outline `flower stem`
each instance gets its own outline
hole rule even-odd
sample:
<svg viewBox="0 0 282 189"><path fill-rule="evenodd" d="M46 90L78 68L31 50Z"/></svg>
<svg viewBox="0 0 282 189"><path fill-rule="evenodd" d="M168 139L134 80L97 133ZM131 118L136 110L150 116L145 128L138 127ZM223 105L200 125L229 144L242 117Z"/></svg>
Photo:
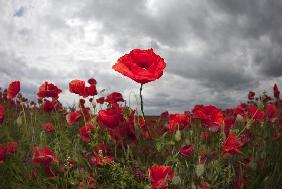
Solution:
<svg viewBox="0 0 282 189"><path fill-rule="evenodd" d="M141 84L140 91L141 107L141 111L144 118L145 118L143 106L143 101L142 94L142 90L143 84Z"/></svg>

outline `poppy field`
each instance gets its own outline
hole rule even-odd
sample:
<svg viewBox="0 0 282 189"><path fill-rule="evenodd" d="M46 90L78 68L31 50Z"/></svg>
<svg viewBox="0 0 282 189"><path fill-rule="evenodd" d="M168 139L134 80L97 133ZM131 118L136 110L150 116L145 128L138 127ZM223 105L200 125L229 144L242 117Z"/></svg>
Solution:
<svg viewBox="0 0 282 189"><path fill-rule="evenodd" d="M140 111L128 106L127 101L120 92L113 91L102 97L97 88L100 84L93 77L87 81L76 79L69 82L69 92L81 98L74 107L64 107L60 102L60 94L62 90L56 84L45 81L37 88L37 101L30 101L21 94L21 81L17 80L7 84L1 83L7 87L0 90L0 188L7 189L21 188L52 189L100 189L115 188L142 189L146 188L159 189L171 188L178 189L190 188L195 189L235 189L254 188L277 189L282 187L282 102L278 85L274 83L273 90L263 94L256 94L252 91L246 92L246 100L233 107L222 109L213 105L196 105L190 110L181 113L164 111L160 116L147 116L145 110L142 94L145 85L161 77L166 67L165 61L151 49L146 50L134 49L118 59L112 68L135 82L139 85Z"/></svg>

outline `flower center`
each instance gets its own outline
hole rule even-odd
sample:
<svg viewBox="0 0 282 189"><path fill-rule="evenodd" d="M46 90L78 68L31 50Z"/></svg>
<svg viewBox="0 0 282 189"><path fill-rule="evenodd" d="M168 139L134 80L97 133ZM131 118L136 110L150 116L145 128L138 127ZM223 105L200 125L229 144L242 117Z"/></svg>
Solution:
<svg viewBox="0 0 282 189"><path fill-rule="evenodd" d="M142 68L146 70L148 69L149 65L148 63L144 62L137 62L138 65Z"/></svg>

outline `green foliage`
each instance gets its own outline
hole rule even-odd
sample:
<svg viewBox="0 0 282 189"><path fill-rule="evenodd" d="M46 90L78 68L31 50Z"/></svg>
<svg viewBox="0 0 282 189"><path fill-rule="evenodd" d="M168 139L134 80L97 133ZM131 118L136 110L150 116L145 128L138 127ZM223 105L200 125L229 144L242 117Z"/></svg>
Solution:
<svg viewBox="0 0 282 189"><path fill-rule="evenodd" d="M235 169L243 169L246 182L245 188L266 188L273 189L281 187L282 179L282 153L281 149L282 141L281 137L274 140L272 135L273 131L281 131L281 126L269 124L266 120L259 122L247 121L245 127L242 116L238 116L232 130L239 136L251 131L250 144L241 148L241 154L232 156L223 153L222 148L226 137L223 131L210 133L210 141L201 141L201 135L204 129L196 120L190 128L186 128L171 134L165 133L150 140L144 138L138 125L136 123L137 142L122 144L113 142L109 134L97 125L95 115L91 115L95 128L90 137L91 143L85 143L80 139L79 130L85 123L83 119L71 126L66 125L65 114L58 112L46 113L38 109L33 109L16 105L12 106L6 102L0 103L5 109L5 119L0 128L0 144L6 145L10 140L18 143L17 153L7 156L5 161L0 163L0 189L21 188L77 188L82 182L86 187L89 180L89 175L91 174L98 188L137 188L150 188L150 181L148 177L148 167L154 164L169 165L173 168L175 175L168 188L198 188L204 180L213 188L232 188L236 174ZM48 178L45 173L43 167L32 163L32 150L36 143L39 147L46 146L53 149L59 161L52 166L57 174L56 178ZM93 152L93 147L101 142L111 149L112 163L102 166L91 166L86 157ZM178 151L185 144L194 144L194 151L191 157L184 157ZM42 123L51 122L56 132L47 133L42 130ZM78 162L74 165L70 165L67 161L72 159ZM127 107L122 113L129 115L131 110ZM159 127L163 122L159 120L155 124ZM243 161L250 157L250 162ZM265 106L259 106L263 111Z"/></svg>

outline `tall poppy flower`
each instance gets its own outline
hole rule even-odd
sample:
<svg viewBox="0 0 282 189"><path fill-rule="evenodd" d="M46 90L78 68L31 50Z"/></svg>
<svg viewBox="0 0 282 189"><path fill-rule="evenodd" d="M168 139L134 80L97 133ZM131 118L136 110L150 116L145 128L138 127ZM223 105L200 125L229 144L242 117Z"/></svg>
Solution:
<svg viewBox="0 0 282 189"><path fill-rule="evenodd" d="M151 188L154 189L164 189L168 188L168 183L173 179L174 175L174 174L171 167L170 166L156 165L152 165L148 170L149 174L149 177L151 181Z"/></svg>
<svg viewBox="0 0 282 189"><path fill-rule="evenodd" d="M14 81L10 83L8 88L7 91L7 96L10 100L11 99L15 98L18 93L19 93L20 89L20 81Z"/></svg>
<svg viewBox="0 0 282 189"><path fill-rule="evenodd" d="M112 67L114 70L135 81L141 84L140 90L141 110L144 118L145 116L143 108L143 103L142 92L143 84L153 81L160 78L163 74L164 68L165 70L166 64L163 58L162 58L158 55L154 53L153 48L145 50L138 49L134 49L128 54L126 54L118 59L117 61Z"/></svg>
<svg viewBox="0 0 282 189"><path fill-rule="evenodd" d="M128 54L126 54L118 59L116 64L112 67L115 71L119 72L125 76L130 78L135 81L141 84L144 84L155 80L159 78L163 75L163 70L165 69L166 65L163 58L162 58L158 55L154 53L153 49L144 50L138 49L134 49Z"/></svg>

